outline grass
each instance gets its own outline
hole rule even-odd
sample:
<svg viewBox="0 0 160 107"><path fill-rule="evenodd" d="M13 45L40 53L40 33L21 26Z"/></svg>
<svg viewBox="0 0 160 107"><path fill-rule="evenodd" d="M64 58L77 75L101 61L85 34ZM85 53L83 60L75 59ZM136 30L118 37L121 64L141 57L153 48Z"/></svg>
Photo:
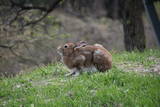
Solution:
<svg viewBox="0 0 160 107"><path fill-rule="evenodd" d="M105 73L98 73L89 74L85 73L77 77L66 77L64 76L68 71L64 65L59 63L55 64L52 64L35 69L33 72L27 72L23 74L11 78L7 78L1 77L0 80L0 106L5 107L143 107L141 106L148 107L160 107L160 75L148 74L143 74L132 72L125 72L119 68L114 64L112 69ZM128 62L140 63L150 67L156 63L155 58L160 58L160 50L147 50L143 53L137 52L128 53L130 52L113 53L113 63L119 63L127 61ZM150 57L155 57L152 59L147 59Z"/></svg>
<svg viewBox="0 0 160 107"><path fill-rule="evenodd" d="M157 63L159 60L158 60L160 57L160 50L151 49L149 50L145 50L142 54L142 52L135 51L131 52L125 52L113 54L113 58L114 62L118 63L123 62L128 62L128 61L133 63L137 63L141 64L146 67L150 67Z"/></svg>

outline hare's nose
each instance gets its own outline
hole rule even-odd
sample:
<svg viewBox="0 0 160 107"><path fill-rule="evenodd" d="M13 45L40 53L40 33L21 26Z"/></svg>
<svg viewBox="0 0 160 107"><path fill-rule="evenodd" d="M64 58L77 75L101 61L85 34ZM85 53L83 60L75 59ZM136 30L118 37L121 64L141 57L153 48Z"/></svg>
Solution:
<svg viewBox="0 0 160 107"><path fill-rule="evenodd" d="M59 46L58 45L57 50L60 50L61 48L61 46Z"/></svg>

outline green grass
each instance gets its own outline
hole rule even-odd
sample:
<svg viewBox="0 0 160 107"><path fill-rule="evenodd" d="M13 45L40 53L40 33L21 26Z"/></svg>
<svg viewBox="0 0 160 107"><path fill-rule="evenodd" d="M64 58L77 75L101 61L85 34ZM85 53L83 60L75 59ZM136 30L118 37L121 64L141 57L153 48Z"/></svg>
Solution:
<svg viewBox="0 0 160 107"><path fill-rule="evenodd" d="M121 62L128 62L128 61L132 63L137 63L141 64L146 67L150 67L158 62L160 57L160 50L150 49L151 50L147 50L142 53L142 52L135 51L131 52L124 52L113 54L113 58L114 62L118 63Z"/></svg>
<svg viewBox="0 0 160 107"><path fill-rule="evenodd" d="M160 75L148 74L143 74L132 72L125 72L120 69L114 64L112 69L105 73L97 73L89 74L85 73L77 77L66 77L64 76L68 71L64 65L58 63L56 64L52 64L47 66L43 66L34 70L33 72L27 72L23 74L10 78L2 78L1 76L0 83L0 106L5 107L160 107ZM143 53L135 52L130 53L126 52L116 53L113 54L113 63L123 62L127 61L128 62L140 63L146 66L152 66L158 62L154 62L155 59L148 61L148 57L160 58L160 50L147 50Z"/></svg>

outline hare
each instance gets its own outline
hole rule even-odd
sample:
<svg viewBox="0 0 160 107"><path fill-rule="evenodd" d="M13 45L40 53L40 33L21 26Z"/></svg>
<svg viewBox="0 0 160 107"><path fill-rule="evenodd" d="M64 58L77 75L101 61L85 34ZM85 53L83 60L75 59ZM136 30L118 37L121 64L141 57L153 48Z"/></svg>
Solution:
<svg viewBox="0 0 160 107"><path fill-rule="evenodd" d="M85 56L81 55L78 53L74 51L74 49L76 46L76 44L72 43L66 43L65 45L61 46L58 47L57 50L60 55L61 55L62 61L71 71L70 73L65 76L74 75L79 75L81 69L84 65L85 60L86 60Z"/></svg>
<svg viewBox="0 0 160 107"><path fill-rule="evenodd" d="M112 56L103 46L99 44L97 44L93 45L97 48L94 52L93 57L94 55L94 61L93 59L94 64L99 71L103 72L109 69L111 69L112 65Z"/></svg>
<svg viewBox="0 0 160 107"><path fill-rule="evenodd" d="M63 46L60 46L56 49L58 49L58 52L61 56L63 62L71 71L72 72L67 75L80 75L78 74L82 71L80 70L85 70L86 68L93 69L95 71L97 69L102 72L103 72L111 68L112 64L112 57L111 55L102 45L98 44L92 45L88 45L87 42L81 41L74 44L75 43L67 43Z"/></svg>
<svg viewBox="0 0 160 107"><path fill-rule="evenodd" d="M83 46L85 45L80 45L77 47L75 47L75 50L79 52L81 55L85 56L87 60L86 61L86 65L88 61L94 65L100 72L103 72L111 68L112 66L112 56L102 45L98 44L93 44L95 45L87 45ZM90 59L91 55L93 59L92 60Z"/></svg>

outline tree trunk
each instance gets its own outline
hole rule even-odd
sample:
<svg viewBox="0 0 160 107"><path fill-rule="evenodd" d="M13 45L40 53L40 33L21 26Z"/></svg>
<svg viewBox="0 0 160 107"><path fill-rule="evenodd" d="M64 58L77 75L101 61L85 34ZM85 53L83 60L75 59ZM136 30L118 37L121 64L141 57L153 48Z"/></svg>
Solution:
<svg viewBox="0 0 160 107"><path fill-rule="evenodd" d="M124 39L125 47L127 51L131 51L135 49L138 49L139 51L143 51L145 48L146 47L145 42L145 37L144 30L143 19L142 14L143 16L143 5L142 0L126 0L123 2L125 2L122 21L123 21L124 37Z"/></svg>
<svg viewBox="0 0 160 107"><path fill-rule="evenodd" d="M143 17L142 17L144 10L143 1L141 0L83 0L69 0L65 2L68 3L69 3L71 7L68 8L70 8L72 7L74 11L81 14L82 15L86 16L87 10L93 10L94 5L93 4L97 2L97 3L100 2L105 6L107 14L107 16L113 19L122 19L123 26L124 32L124 39L125 47L127 51L131 51L135 49L142 51L145 49L145 38L143 21ZM95 11L88 11L92 14L94 14Z"/></svg>

